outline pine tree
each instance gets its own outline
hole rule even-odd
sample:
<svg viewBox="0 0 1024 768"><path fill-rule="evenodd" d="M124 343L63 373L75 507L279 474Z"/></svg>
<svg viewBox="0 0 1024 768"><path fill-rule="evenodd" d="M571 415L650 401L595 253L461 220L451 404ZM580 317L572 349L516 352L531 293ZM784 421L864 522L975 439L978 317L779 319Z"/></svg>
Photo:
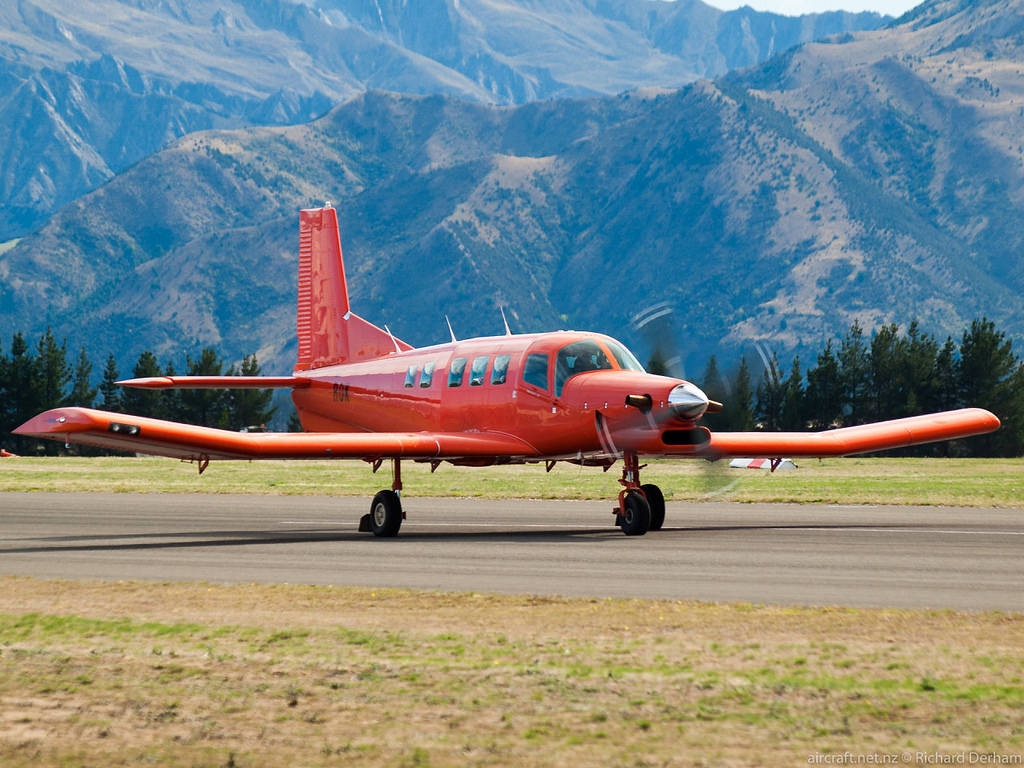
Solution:
<svg viewBox="0 0 1024 768"><path fill-rule="evenodd" d="M9 383L10 369L10 359L2 352L2 345L0 345L0 433L6 433L11 429L15 428L17 425L10 423L10 404L11 406L10 393L11 388ZM4 440L7 435L0 434L0 440ZM0 447L4 447L4 443L0 443Z"/></svg>
<svg viewBox="0 0 1024 768"><path fill-rule="evenodd" d="M45 410L67 404L68 386L74 376L67 360L66 342L58 344L49 326L38 343L36 361L40 399Z"/></svg>
<svg viewBox="0 0 1024 768"><path fill-rule="evenodd" d="M271 404L273 396L273 389L232 389L227 392L227 405L230 427L237 430L254 426L264 426L273 416L276 410ZM259 376L261 369L254 354L245 357L241 363L240 376ZM234 366L228 370L228 375L234 375Z"/></svg>
<svg viewBox="0 0 1024 768"><path fill-rule="evenodd" d="M138 416L160 418L164 415L160 391L156 391L132 387L126 387L120 391L121 404L124 412ZM151 351L147 350L141 353L133 369L133 378L142 378L157 377L162 375L155 355Z"/></svg>
<svg viewBox="0 0 1024 768"><path fill-rule="evenodd" d="M904 396L901 415L909 416L941 410L940 397L940 387L937 367L939 350L937 341L928 334L921 332L918 322L914 319L908 328L904 342L901 346L903 357L901 361L901 378Z"/></svg>
<svg viewBox="0 0 1024 768"><path fill-rule="evenodd" d="M719 371L715 355L711 355L698 385L710 399L725 404L729 401L726 391L722 377ZM705 414L702 421L712 431L725 428L726 420L723 412L713 414Z"/></svg>
<svg viewBox="0 0 1024 768"><path fill-rule="evenodd" d="M184 407L182 399L182 390L171 388L162 390L159 394L159 406L160 418L176 421L187 421L184 412ZM176 371L173 363L168 362L163 371L164 376L172 377L176 375Z"/></svg>
<svg viewBox="0 0 1024 768"><path fill-rule="evenodd" d="M23 334L17 332L12 339L10 358L5 358L4 431L9 432L46 408L41 396L38 367L35 358L31 353ZM39 442L13 435L9 438L16 452L40 451Z"/></svg>
<svg viewBox="0 0 1024 768"><path fill-rule="evenodd" d="M838 362L832 348L832 340L828 339L824 348L817 358L816 365L807 372L808 383L805 392L806 413L810 422L818 429L830 428L841 422L843 410L843 387Z"/></svg>
<svg viewBox="0 0 1024 768"><path fill-rule="evenodd" d="M189 423L212 427L227 428L229 424L226 392L220 389L182 389L180 395L181 409L181 420ZM209 347L202 350L198 359L187 358L187 374L191 376L221 376L223 364L214 349Z"/></svg>
<svg viewBox="0 0 1024 768"><path fill-rule="evenodd" d="M754 426L753 397L749 367L743 355L736 373L733 377L731 391L725 404L722 413L725 422L724 429L731 431L751 431Z"/></svg>
<svg viewBox="0 0 1024 768"><path fill-rule="evenodd" d="M897 325L893 323L881 326L873 336L871 344L872 396L871 420L882 420L894 418L903 415L906 399L906 394L902 378L901 361L904 355Z"/></svg>
<svg viewBox="0 0 1024 768"><path fill-rule="evenodd" d="M69 405L92 408L98 393L98 389L91 386L92 365L87 356L84 346L80 352L74 371L71 391L67 399Z"/></svg>
<svg viewBox="0 0 1024 768"><path fill-rule="evenodd" d="M648 359L645 369L648 373L666 376L670 375L668 369L665 359L660 346L656 346Z"/></svg>
<svg viewBox="0 0 1024 768"><path fill-rule="evenodd" d="M104 411L121 412L121 389L115 384L119 379L119 374L113 353L110 353L107 359L99 389L101 400L98 406Z"/></svg>
<svg viewBox="0 0 1024 768"><path fill-rule="evenodd" d="M769 431L778 431L782 429L783 411L787 386L787 381L782 378L777 355L774 351L756 389L756 403L755 414L760 427Z"/></svg>
<svg viewBox="0 0 1024 768"><path fill-rule="evenodd" d="M807 419L805 415L803 376L801 370L799 355L794 357L789 377L785 381L782 409L781 429L788 431L798 431L806 428Z"/></svg>
<svg viewBox="0 0 1024 768"><path fill-rule="evenodd" d="M1002 427L996 432L966 440L967 448L976 456L1017 456L1024 452L1024 366L1012 351L1012 342L1006 339L1004 333L996 330L993 322L984 318L972 322L971 327L964 332L960 347L960 365L962 400L965 405L985 408L996 414L1002 422Z"/></svg>
<svg viewBox="0 0 1024 768"><path fill-rule="evenodd" d="M942 348L937 352L935 365L936 393L932 408L937 411L951 410L962 406L960 387L960 372L959 361L956 346L951 337L948 337Z"/></svg>
<svg viewBox="0 0 1024 768"><path fill-rule="evenodd" d="M843 392L842 398L844 403L843 424L848 425L861 424L868 420L871 410L870 404L872 383L871 368L871 358L868 346L859 323L854 322L840 344L838 361Z"/></svg>

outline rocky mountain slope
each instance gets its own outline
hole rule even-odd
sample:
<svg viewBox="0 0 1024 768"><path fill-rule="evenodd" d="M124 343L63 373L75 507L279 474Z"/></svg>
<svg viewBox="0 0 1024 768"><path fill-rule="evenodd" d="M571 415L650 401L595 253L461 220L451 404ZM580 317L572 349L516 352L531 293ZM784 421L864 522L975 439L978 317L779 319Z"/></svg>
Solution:
<svg viewBox="0 0 1024 768"><path fill-rule="evenodd" d="M779 349L818 348L825 335L841 334L855 318L866 325L917 318L933 334L958 333L973 318L986 314L1019 339L1024 337L1019 298L1024 289L1019 228L1022 182L1024 0L978 3L932 0L891 28L802 47L745 72L675 90L646 90L617 97L494 107L443 97L413 97L373 92L356 97L306 126L195 133L133 167L100 189L64 209L41 231L0 256L4 333L53 323L57 332L104 355L115 348L126 362L148 347L163 357L211 343L231 357L256 349L269 370L287 372L294 357L294 293L297 209L331 199L339 209L354 308L414 344L445 339L445 312L460 335L501 331L498 305L507 306L515 331L571 326L607 331L632 342L631 315L657 301L673 305L693 367L710 352L760 339Z"/></svg>
<svg viewBox="0 0 1024 768"><path fill-rule="evenodd" d="M482 0L304 0L21 0L0 5L0 220L0 241L27 234L55 211L171 141L195 130L306 122L367 88L419 94L444 94L486 103L509 104L562 96L608 94L643 86L675 86L762 60L795 44L845 31L877 27L883 20L875 14L828 13L792 18L744 10L724 13L695 0L572 0L493 3Z"/></svg>

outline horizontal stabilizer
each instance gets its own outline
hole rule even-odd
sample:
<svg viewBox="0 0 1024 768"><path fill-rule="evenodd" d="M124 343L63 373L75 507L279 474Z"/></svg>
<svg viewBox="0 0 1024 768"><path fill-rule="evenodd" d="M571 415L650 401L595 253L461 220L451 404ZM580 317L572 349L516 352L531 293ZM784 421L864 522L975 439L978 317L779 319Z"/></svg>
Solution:
<svg viewBox="0 0 1024 768"><path fill-rule="evenodd" d="M402 457L432 459L495 457L534 457L537 452L528 444L512 436L496 433L244 433L78 407L66 407L45 411L14 430L16 434L65 442L199 461L215 459L303 459Z"/></svg>
<svg viewBox="0 0 1024 768"><path fill-rule="evenodd" d="M712 434L702 453L708 458L714 459L731 456L748 457L777 457L784 456L823 457L851 455L912 446L932 442L962 438L992 432L1000 426L1000 420L987 410L976 408L962 409L817 432L717 432Z"/></svg>
<svg viewBox="0 0 1024 768"><path fill-rule="evenodd" d="M237 389L262 389L269 388L296 389L310 386L310 379L294 377L232 376L158 376L131 379L115 382L121 386L148 389L209 389L214 388Z"/></svg>

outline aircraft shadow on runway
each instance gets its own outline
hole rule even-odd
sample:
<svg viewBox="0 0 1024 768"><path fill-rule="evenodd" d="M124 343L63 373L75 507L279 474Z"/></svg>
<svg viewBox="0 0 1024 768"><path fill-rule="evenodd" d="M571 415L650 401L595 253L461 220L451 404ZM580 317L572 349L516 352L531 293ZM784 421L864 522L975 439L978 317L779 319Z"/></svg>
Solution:
<svg viewBox="0 0 1024 768"><path fill-rule="evenodd" d="M389 546L370 535L349 529L317 528L285 532L264 530L172 532L32 538L31 541L53 543L0 549L0 555L52 553L120 551L136 551L162 549L300 544L305 543L363 541ZM863 529L864 523L852 524L775 524L668 527L643 537L625 537L614 527L547 530L541 529L493 531L428 531L406 530L389 543L436 541L444 542L465 541L504 543L516 542L579 543L609 540L624 542L666 538L667 534L686 534L802 530L838 531ZM871 524L874 529L914 527L903 523L888 525Z"/></svg>

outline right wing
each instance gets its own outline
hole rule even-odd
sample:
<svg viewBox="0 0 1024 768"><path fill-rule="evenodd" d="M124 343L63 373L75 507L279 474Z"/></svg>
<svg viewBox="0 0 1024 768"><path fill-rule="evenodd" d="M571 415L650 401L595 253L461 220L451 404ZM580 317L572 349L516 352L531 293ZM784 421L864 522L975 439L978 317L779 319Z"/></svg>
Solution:
<svg viewBox="0 0 1024 768"><path fill-rule="evenodd" d="M43 412L16 429L14 433L27 436L198 461L214 459L301 459L344 458L374 459L384 457L438 459L492 457L536 457L538 452L531 445L513 436L496 432L344 433L244 433L78 407L64 407Z"/></svg>
<svg viewBox="0 0 1024 768"><path fill-rule="evenodd" d="M702 455L714 459L730 456L751 457L818 457L841 456L872 452L938 441L956 439L991 432L1000 426L999 418L986 410L975 407L816 432L715 432L702 448Z"/></svg>

